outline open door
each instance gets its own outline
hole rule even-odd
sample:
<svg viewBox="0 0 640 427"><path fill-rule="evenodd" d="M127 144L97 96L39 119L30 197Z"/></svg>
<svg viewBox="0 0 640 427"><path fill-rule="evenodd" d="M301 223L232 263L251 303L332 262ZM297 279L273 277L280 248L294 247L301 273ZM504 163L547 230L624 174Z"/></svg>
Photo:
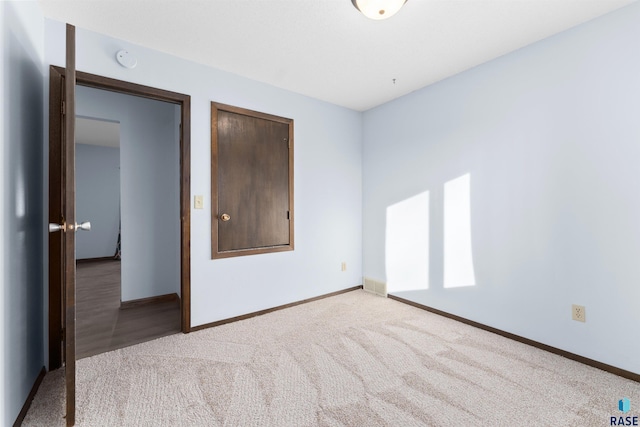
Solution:
<svg viewBox="0 0 640 427"><path fill-rule="evenodd" d="M181 224L181 300L182 332L190 332L190 147L190 96L76 71L75 66L75 27L67 24L66 53L66 69L50 65L49 126L49 241L49 370L55 370L65 365L66 384L67 426L75 425L75 397L76 385L75 372L76 306L75 231L90 230L90 223L77 224L75 211L75 92L76 84L173 103L181 106L180 153L181 194L180 198Z"/></svg>
<svg viewBox="0 0 640 427"><path fill-rule="evenodd" d="M75 212L75 87L76 83L75 54L75 27L67 23L66 32L66 55L64 115L64 137L63 141L64 163L64 210L67 226L67 231L64 235L64 259L63 263L65 272L64 288L65 324L64 345L65 349L66 421L67 426L73 426L75 422L75 387L76 381L75 363L76 359L75 352L75 297L76 293L75 286L76 267L75 256L75 233L78 227L76 223Z"/></svg>
<svg viewBox="0 0 640 427"><path fill-rule="evenodd" d="M75 58L75 27L67 24L66 33L66 61L65 78L61 80L59 75L51 75L51 85L62 85L62 99L51 100L50 116L58 119L51 122L50 133L57 133L59 137L51 139L50 150L50 208L49 212L50 250L50 272L61 279L56 283L50 283L50 286L62 286L57 292L49 292L62 296L51 300L49 307L53 315L59 315L63 329L50 334L50 340L64 343L59 353L51 355L50 369L56 369L64 361L66 384L66 423L68 427L75 424L75 358L75 234L77 230L91 228L88 223L80 225L76 224L75 211L75 85L76 81ZM63 123L57 127L55 123Z"/></svg>

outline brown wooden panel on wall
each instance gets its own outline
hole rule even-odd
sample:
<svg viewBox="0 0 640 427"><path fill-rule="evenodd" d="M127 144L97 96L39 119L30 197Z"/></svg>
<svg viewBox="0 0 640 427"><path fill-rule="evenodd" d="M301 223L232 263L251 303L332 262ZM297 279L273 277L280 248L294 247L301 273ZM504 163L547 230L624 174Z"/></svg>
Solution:
<svg viewBox="0 0 640 427"><path fill-rule="evenodd" d="M212 258L216 258L293 250L293 120L212 102Z"/></svg>

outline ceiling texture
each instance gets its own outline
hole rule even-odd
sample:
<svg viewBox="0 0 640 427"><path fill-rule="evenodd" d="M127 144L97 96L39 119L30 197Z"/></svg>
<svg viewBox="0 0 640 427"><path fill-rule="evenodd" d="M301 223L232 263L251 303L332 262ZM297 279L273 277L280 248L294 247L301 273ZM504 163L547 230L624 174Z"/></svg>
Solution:
<svg viewBox="0 0 640 427"><path fill-rule="evenodd" d="M375 21L366 18L347 0L38 0L46 17L104 34L301 94L359 111L364 111L622 7L636 0L409 0L397 14L387 20Z"/></svg>

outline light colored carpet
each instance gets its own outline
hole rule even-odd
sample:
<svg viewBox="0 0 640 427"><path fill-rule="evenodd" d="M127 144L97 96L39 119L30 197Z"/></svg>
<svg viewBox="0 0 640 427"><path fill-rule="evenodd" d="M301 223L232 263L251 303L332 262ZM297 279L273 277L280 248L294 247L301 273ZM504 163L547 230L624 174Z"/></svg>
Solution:
<svg viewBox="0 0 640 427"><path fill-rule="evenodd" d="M640 384L630 381L502 337L360 290L242 321L185 335L179 334L77 361L77 425L84 426L445 426L609 426L609 417L623 415L617 409L617 401L624 396L632 400L632 412L625 415L639 415L634 405L640 405ZM64 426L63 372L47 374L23 425L27 426Z"/></svg>

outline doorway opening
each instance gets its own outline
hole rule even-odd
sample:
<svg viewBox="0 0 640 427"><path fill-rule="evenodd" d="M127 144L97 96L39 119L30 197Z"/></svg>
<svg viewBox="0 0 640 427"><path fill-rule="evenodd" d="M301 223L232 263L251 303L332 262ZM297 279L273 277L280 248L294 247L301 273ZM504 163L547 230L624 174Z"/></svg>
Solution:
<svg viewBox="0 0 640 427"><path fill-rule="evenodd" d="M76 217L90 220L91 232L80 231L76 235L76 358L79 359L180 332L179 203L179 107L174 104L79 86L76 90L75 162L76 192Z"/></svg>
<svg viewBox="0 0 640 427"><path fill-rule="evenodd" d="M125 289L98 283L96 276L117 278L122 268L127 268L125 262L115 260L122 246L112 244L119 236L114 235L112 217L109 232L109 251L102 257L99 252L79 254L83 250L81 244L77 249L78 260L84 258L92 261L78 262L78 287L76 297L78 328L82 322L83 276L87 277L93 288L84 294L91 299L101 293L116 293L115 301L118 319L111 323L111 347L103 350L93 344L77 354L77 359L179 331L189 333L190 327L190 96L116 80L77 71L76 76L77 89L90 91L97 89L110 95L123 94L147 101L151 100L170 104L176 125L173 136L175 191L174 203L169 210L173 209L175 221L175 242L167 245L175 258L173 273L174 288L171 292L150 293L149 289L141 291L129 288ZM63 360L64 321L63 310L63 289L55 257L57 252L50 248L49 263L49 370L62 366ZM60 132L64 108L63 95L65 72L63 68L52 66L50 70L50 213L59 192L60 180L55 179L61 136ZM154 328L150 322L139 317L152 311L152 316L162 316L163 310L178 314L174 319L170 331ZM122 237L127 234L124 224L129 221L129 231L134 230L150 218L136 218L129 212L127 218L122 220ZM162 263L152 258L148 261L153 274ZM154 244L157 234L147 230L145 237ZM126 258L126 245L121 256L129 261L129 267L137 262L132 257ZM145 252L129 244L129 254ZM149 188L149 192L162 193L163 189ZM90 237L90 232L84 236L78 233L78 240ZM95 308L87 312L87 318L96 313ZM101 332L94 328L95 337L99 337ZM80 195L77 181L76 198ZM79 351L83 342L77 342ZM78 205L78 216L82 214ZM135 164L128 170L135 170ZM76 330L76 337L82 331ZM152 336L144 339L144 334ZM116 337L122 331L124 335Z"/></svg>

